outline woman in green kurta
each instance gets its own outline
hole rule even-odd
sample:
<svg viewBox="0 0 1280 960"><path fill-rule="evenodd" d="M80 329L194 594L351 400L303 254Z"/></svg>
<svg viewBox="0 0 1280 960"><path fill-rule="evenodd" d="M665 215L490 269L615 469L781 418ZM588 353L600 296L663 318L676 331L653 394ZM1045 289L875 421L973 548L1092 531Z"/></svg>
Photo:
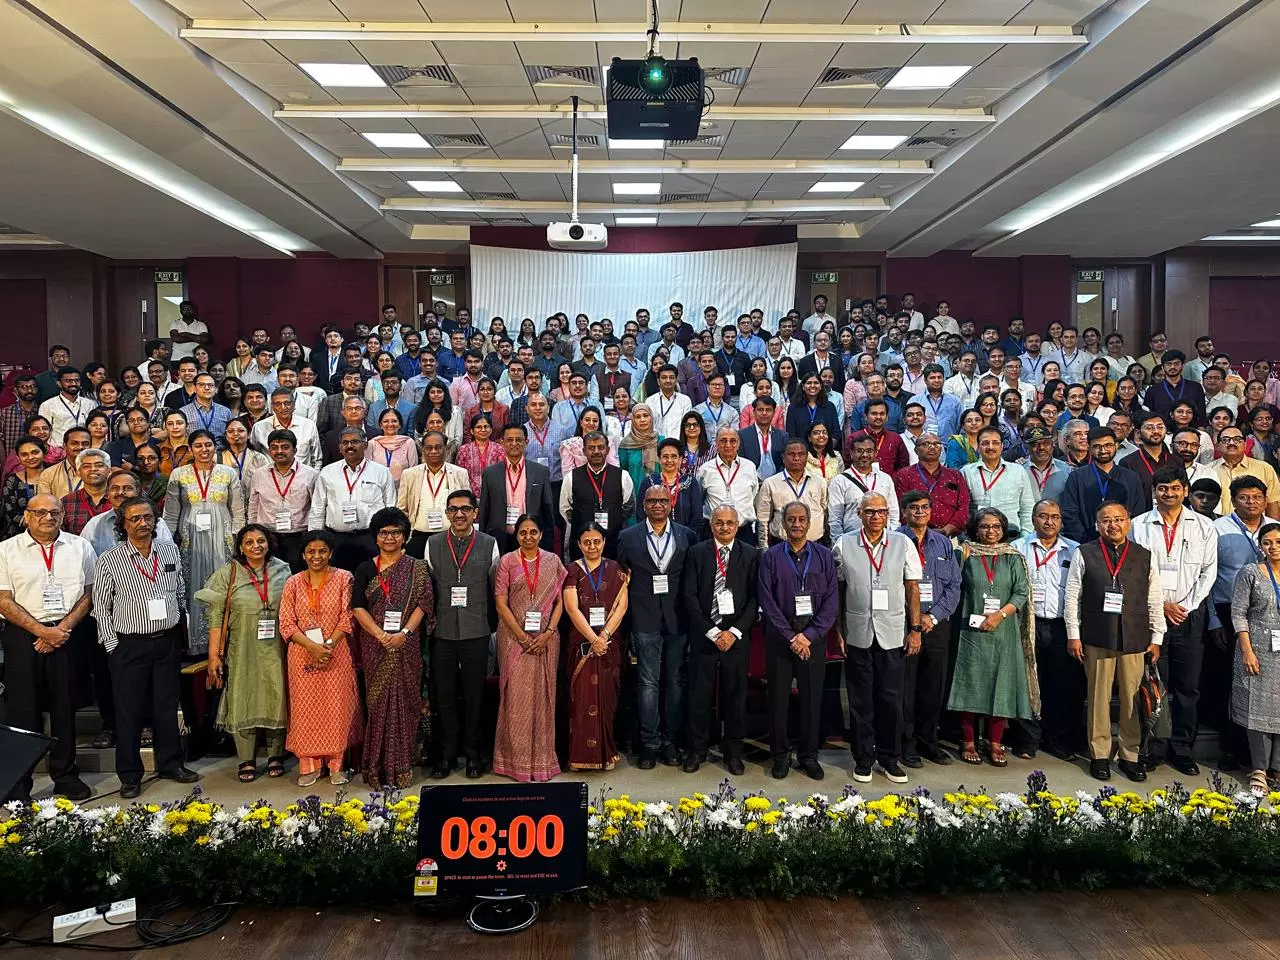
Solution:
<svg viewBox="0 0 1280 960"><path fill-rule="evenodd" d="M277 778L285 773L285 737L287 722L285 646L278 631L279 600L292 571L287 562L273 556L274 536L260 524L248 524L236 534L232 559L215 571L194 598L206 605L210 631L208 676L210 685L225 688L218 707L216 725L233 733L240 762L238 776L241 782L252 782L257 776L256 759L259 737L266 742L268 777Z"/></svg>
<svg viewBox="0 0 1280 960"><path fill-rule="evenodd" d="M1039 712L1039 693L1035 663L1034 619L1030 614L1028 575L1023 554L1003 542L1008 530L1008 520L998 509L979 508L969 527L962 568L961 621L955 669L947 708L960 712L963 744L961 760L974 765L983 762L976 746L976 725L985 716L991 763L999 768L1008 765L1001 738L1007 717L1026 719Z"/></svg>

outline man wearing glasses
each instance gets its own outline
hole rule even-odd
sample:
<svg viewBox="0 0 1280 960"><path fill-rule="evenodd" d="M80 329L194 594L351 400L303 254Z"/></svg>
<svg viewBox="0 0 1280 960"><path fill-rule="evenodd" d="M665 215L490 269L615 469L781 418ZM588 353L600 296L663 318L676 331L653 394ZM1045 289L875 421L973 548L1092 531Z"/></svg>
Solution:
<svg viewBox="0 0 1280 960"><path fill-rule="evenodd" d="M1257 477L1266 487L1266 516L1272 519L1280 519L1280 482L1274 469L1266 462L1246 456L1243 432L1238 427L1230 426L1221 431L1218 438L1219 447L1223 455L1210 463L1213 478L1217 480L1223 492L1218 513L1225 516L1232 510L1228 492L1233 481L1243 476Z"/></svg>
<svg viewBox="0 0 1280 960"><path fill-rule="evenodd" d="M315 482L307 524L309 530L328 529L338 541L333 566L354 572L361 562L372 559L377 552L368 528L372 515L380 509L396 506L396 490L390 471L381 464L365 459L367 443L363 426L347 426L340 431L338 448L342 459L323 468Z"/></svg>
<svg viewBox="0 0 1280 960"><path fill-rule="evenodd" d="M91 611L95 558L92 547L82 538L62 531L63 506L55 497L40 493L28 502L24 515L26 531L0 543L0 614L8 623L0 638L6 665L6 719L13 727L40 732L45 728L42 713L47 709L53 738L48 762L55 793L77 802L87 799L92 791L78 776L75 734L75 667L71 633ZM33 782L29 770L12 790L8 799L30 802Z"/></svg>

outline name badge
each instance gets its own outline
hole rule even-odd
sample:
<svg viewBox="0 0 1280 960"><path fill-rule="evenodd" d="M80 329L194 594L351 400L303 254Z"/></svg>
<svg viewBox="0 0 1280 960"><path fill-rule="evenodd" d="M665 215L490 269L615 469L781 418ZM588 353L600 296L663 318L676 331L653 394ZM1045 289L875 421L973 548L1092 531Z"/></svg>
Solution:
<svg viewBox="0 0 1280 960"><path fill-rule="evenodd" d="M359 519L358 508L355 502L345 502L341 508L341 519L344 524L353 524L358 523Z"/></svg>
<svg viewBox="0 0 1280 960"><path fill-rule="evenodd" d="M274 639L276 635L276 621L273 619L259 619L257 626L257 639L262 640L267 640Z"/></svg>
<svg viewBox="0 0 1280 960"><path fill-rule="evenodd" d="M609 526L609 515L607 511L598 511L594 513L594 521L601 526L603 530L607 531Z"/></svg>
<svg viewBox="0 0 1280 960"><path fill-rule="evenodd" d="M797 594L795 604L796 616L801 617L813 616L813 604L811 595L805 594Z"/></svg>
<svg viewBox="0 0 1280 960"><path fill-rule="evenodd" d="M277 532L289 532L291 527L291 512L287 510L278 510L275 515L275 527Z"/></svg>
<svg viewBox="0 0 1280 960"><path fill-rule="evenodd" d="M1170 566L1165 564L1160 567L1160 578L1162 590L1176 590L1178 587L1179 571L1177 565Z"/></svg>
<svg viewBox="0 0 1280 960"><path fill-rule="evenodd" d="M1111 614L1121 614L1123 605L1123 593L1118 590L1108 590L1104 592L1103 612Z"/></svg>
<svg viewBox="0 0 1280 960"><path fill-rule="evenodd" d="M402 628L402 611L394 610L384 612L382 628L385 632L392 633L399 632Z"/></svg>
<svg viewBox="0 0 1280 960"><path fill-rule="evenodd" d="M736 612L732 592L726 589L718 592L716 595L716 601L719 612L722 617L727 616L731 616Z"/></svg>
<svg viewBox="0 0 1280 960"><path fill-rule="evenodd" d="M467 607L467 596L468 588L465 586L453 586L450 590L450 606L455 607Z"/></svg>
<svg viewBox="0 0 1280 960"><path fill-rule="evenodd" d="M537 634L542 631L542 615L541 611L535 610L530 610L525 613L524 618L523 628L526 633Z"/></svg>
<svg viewBox="0 0 1280 960"><path fill-rule="evenodd" d="M1046 601L1047 592L1044 586L1035 586L1033 589L1033 599L1035 603L1043 605Z"/></svg>
<svg viewBox="0 0 1280 960"><path fill-rule="evenodd" d="M603 400L603 406L606 411L612 411L614 408L614 402L612 396L606 396Z"/></svg>
<svg viewBox="0 0 1280 960"><path fill-rule="evenodd" d="M168 619L167 608L167 604L165 598L156 598L148 600L147 605L149 620L153 622L162 622Z"/></svg>
<svg viewBox="0 0 1280 960"><path fill-rule="evenodd" d="M873 588L871 592L872 611L887 611L889 608L889 591L886 589L879 589Z"/></svg>
<svg viewBox="0 0 1280 960"><path fill-rule="evenodd" d="M517 521L521 513L519 506L508 506L506 509L506 525L513 526Z"/></svg>
<svg viewBox="0 0 1280 960"><path fill-rule="evenodd" d="M441 531L444 527L444 521L443 514L437 510L428 511L427 518L428 531Z"/></svg>
<svg viewBox="0 0 1280 960"><path fill-rule="evenodd" d="M727 377L727 383L730 388L736 388L738 384L737 383L737 376L734 374L728 374Z"/></svg>
<svg viewBox="0 0 1280 960"><path fill-rule="evenodd" d="M981 614L971 614L968 619L968 624L970 629L981 629L985 623L986 617Z"/></svg>
<svg viewBox="0 0 1280 960"><path fill-rule="evenodd" d="M550 464L550 458L546 457L532 457L533 462L549 468Z"/></svg>
<svg viewBox="0 0 1280 960"><path fill-rule="evenodd" d="M210 532L212 529L212 515L204 511L200 511L195 514L195 530L198 532Z"/></svg>
<svg viewBox="0 0 1280 960"><path fill-rule="evenodd" d="M55 615L63 615L67 613L62 586L54 581L47 581L42 591L42 602L46 614Z"/></svg>
<svg viewBox="0 0 1280 960"><path fill-rule="evenodd" d="M918 584L920 602L925 603L932 603L934 600L934 586L931 580L920 580Z"/></svg>
<svg viewBox="0 0 1280 960"><path fill-rule="evenodd" d="M1274 629L1270 629L1270 636L1271 652L1275 653L1280 652L1280 630Z"/></svg>
<svg viewBox="0 0 1280 960"><path fill-rule="evenodd" d="M653 577L653 593L656 595L663 595L668 594L669 590L668 581L668 575L664 574L655 574Z"/></svg>
<svg viewBox="0 0 1280 960"><path fill-rule="evenodd" d="M999 598L987 595L983 596L983 610L984 616L998 612L1003 605Z"/></svg>
<svg viewBox="0 0 1280 960"><path fill-rule="evenodd" d="M589 627L596 628L604 627L606 623L606 609L602 606L590 606L588 612L588 617Z"/></svg>
<svg viewBox="0 0 1280 960"><path fill-rule="evenodd" d="M321 628L313 628L305 631L304 634L308 640L321 645L330 646L329 642L324 636Z"/></svg>

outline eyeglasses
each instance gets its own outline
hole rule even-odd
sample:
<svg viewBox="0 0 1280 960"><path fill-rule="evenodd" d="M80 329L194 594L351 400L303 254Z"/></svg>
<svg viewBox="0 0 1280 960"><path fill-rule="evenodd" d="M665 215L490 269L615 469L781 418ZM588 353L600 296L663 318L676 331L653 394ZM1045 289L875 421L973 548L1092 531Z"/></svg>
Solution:
<svg viewBox="0 0 1280 960"><path fill-rule="evenodd" d="M37 518L43 519L46 518L56 518L61 516L61 509L36 509L28 508L26 512Z"/></svg>
<svg viewBox="0 0 1280 960"><path fill-rule="evenodd" d="M890 511L886 508L866 508L861 511L864 515L871 516L888 515Z"/></svg>
<svg viewBox="0 0 1280 960"><path fill-rule="evenodd" d="M1232 444L1243 443L1245 439L1241 436L1220 436L1219 439L1221 443Z"/></svg>
<svg viewBox="0 0 1280 960"><path fill-rule="evenodd" d="M405 535L403 531L399 529L389 529L385 530L381 530L376 533L376 538L403 538Z"/></svg>
<svg viewBox="0 0 1280 960"><path fill-rule="evenodd" d="M976 529L979 531L990 532L1002 532L1002 526L997 523L995 524L979 524Z"/></svg>
<svg viewBox="0 0 1280 960"><path fill-rule="evenodd" d="M448 506L446 509L446 513L451 514L462 514L474 512L476 508L468 504L469 505L453 506Z"/></svg>
<svg viewBox="0 0 1280 960"><path fill-rule="evenodd" d="M145 522L150 522L154 521L154 517L149 514L147 515L140 515L129 517L124 517L123 519L125 523L130 524Z"/></svg>

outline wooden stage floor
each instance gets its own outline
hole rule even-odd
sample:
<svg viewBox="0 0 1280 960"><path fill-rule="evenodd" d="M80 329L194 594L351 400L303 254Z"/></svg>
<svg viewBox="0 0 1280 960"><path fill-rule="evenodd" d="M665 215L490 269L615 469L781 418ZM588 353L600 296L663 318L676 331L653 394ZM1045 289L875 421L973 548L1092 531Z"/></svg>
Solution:
<svg viewBox="0 0 1280 960"><path fill-rule="evenodd" d="M169 957L182 960L392 960L441 957L456 960L472 949L471 957L608 959L669 958L755 960L782 958L953 958L957 960L1026 960L1068 958L1249 960L1280 957L1280 895L1257 893L1215 896L1183 891L1112 891L1096 893L1012 894L870 900L724 901L707 903L676 900L657 902L624 901L593 906L565 904L549 908L532 929L512 936L486 937L472 933L459 917L424 916L407 908L384 912L331 909L241 909L221 930L179 947L139 952L137 957ZM25 949L20 954L28 960L82 956L84 952L50 947ZM38 920L22 932L29 937L48 936ZM94 939L101 943L129 942L124 932Z"/></svg>

